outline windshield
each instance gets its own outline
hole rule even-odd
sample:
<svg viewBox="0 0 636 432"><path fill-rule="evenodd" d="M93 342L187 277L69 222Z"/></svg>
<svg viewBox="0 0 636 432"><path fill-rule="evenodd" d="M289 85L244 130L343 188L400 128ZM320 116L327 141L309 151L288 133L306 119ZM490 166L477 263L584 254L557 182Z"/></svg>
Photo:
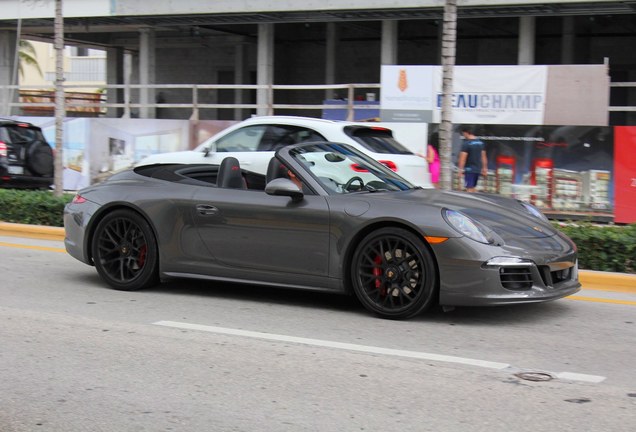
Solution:
<svg viewBox="0 0 636 432"><path fill-rule="evenodd" d="M331 143L321 143L292 148L288 154L300 164L331 194L342 194L358 192L397 191L411 189L413 186L383 165L347 145Z"/></svg>

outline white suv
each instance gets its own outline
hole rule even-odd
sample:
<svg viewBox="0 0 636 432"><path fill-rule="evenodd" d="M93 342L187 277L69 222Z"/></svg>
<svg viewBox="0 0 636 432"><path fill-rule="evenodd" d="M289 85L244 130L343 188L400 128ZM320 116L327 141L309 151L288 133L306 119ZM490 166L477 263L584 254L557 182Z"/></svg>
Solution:
<svg viewBox="0 0 636 432"><path fill-rule="evenodd" d="M432 188L427 163L425 159L413 153L393 138L393 134L391 130L378 124L336 121L313 118L285 116L261 116L248 119L226 129L205 141L193 150L151 155L141 160L137 165L148 165L158 163L202 163L219 164L225 157L232 156L237 158L244 169L265 174L268 164L275 151L281 147L302 142L325 141L344 143L349 144L385 165L416 186Z"/></svg>

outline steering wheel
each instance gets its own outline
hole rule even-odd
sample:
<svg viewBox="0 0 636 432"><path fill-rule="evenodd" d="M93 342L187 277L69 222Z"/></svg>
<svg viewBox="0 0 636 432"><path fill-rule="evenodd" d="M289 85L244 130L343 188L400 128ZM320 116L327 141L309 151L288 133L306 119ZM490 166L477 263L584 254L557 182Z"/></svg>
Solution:
<svg viewBox="0 0 636 432"><path fill-rule="evenodd" d="M357 181L360 185L360 189L362 189L364 187L364 183L362 179L360 177L356 176L350 179L344 184L343 189L349 191L352 184Z"/></svg>

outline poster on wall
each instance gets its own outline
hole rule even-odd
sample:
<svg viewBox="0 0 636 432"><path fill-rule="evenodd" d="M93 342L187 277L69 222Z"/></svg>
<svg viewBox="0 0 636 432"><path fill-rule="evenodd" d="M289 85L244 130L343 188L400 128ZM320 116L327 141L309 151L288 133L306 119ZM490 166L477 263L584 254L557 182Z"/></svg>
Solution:
<svg viewBox="0 0 636 432"><path fill-rule="evenodd" d="M159 153L182 151L192 149L222 130L236 123L235 121L200 121L157 119L84 118L66 118L64 122L63 165L63 186L65 190L78 190L92 184L98 183L111 176L114 172L131 167L148 155ZM55 119L51 117L16 117L20 121L29 122L42 128L44 136L51 147L55 148Z"/></svg>
<svg viewBox="0 0 636 432"><path fill-rule="evenodd" d="M592 215L611 219L614 209L614 144L613 129L608 127L501 125L484 125L476 127L476 136L485 143L488 162L488 176L480 178L477 189L483 192L499 194L531 202L550 214ZM457 126L453 135L452 162L456 166L462 142ZM453 175L453 189L461 189L461 179L454 170ZM438 131L438 126L431 126L431 134Z"/></svg>

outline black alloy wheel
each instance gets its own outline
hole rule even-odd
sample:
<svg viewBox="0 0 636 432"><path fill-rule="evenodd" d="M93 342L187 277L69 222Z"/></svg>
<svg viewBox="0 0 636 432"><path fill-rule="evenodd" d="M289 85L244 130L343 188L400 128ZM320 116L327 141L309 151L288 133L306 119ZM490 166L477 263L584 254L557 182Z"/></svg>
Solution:
<svg viewBox="0 0 636 432"><path fill-rule="evenodd" d="M436 268L430 252L423 241L407 230L389 227L377 230L364 238L355 251L352 263L352 283L356 295L365 308L383 318L394 319L406 319L419 314L432 304L435 298L436 288Z"/></svg>
<svg viewBox="0 0 636 432"><path fill-rule="evenodd" d="M92 242L92 250L93 260L100 276L110 285L116 289L129 291L141 289L154 285L158 282L158 255L156 239L150 226L144 218L134 211L128 210L115 210L104 217L99 223L95 231Z"/></svg>

